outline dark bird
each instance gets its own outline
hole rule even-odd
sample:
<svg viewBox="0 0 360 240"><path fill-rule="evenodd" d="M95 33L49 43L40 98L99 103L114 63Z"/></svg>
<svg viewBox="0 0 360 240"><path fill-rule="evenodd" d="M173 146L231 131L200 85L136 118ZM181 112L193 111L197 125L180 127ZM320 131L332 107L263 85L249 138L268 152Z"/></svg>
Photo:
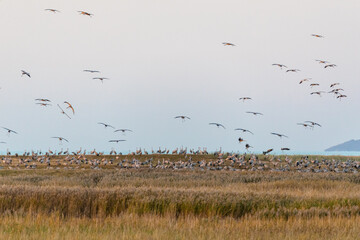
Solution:
<svg viewBox="0 0 360 240"><path fill-rule="evenodd" d="M74 115L75 113L73 106L69 103L70 102L65 101L63 102L68 105L67 108L68 110L70 108L72 111Z"/></svg>
<svg viewBox="0 0 360 240"><path fill-rule="evenodd" d="M344 98L348 96L342 94L336 97L339 99Z"/></svg>
<svg viewBox="0 0 360 240"><path fill-rule="evenodd" d="M67 114L66 113L60 106L58 103L57 105L61 111L61 113L68 117L70 119L72 118Z"/></svg>
<svg viewBox="0 0 360 240"><path fill-rule="evenodd" d="M252 100L252 98L250 97L242 97L238 99L241 100L244 102L246 100Z"/></svg>
<svg viewBox="0 0 360 240"><path fill-rule="evenodd" d="M285 72L299 72L301 70L297 69L290 69Z"/></svg>
<svg viewBox="0 0 360 240"><path fill-rule="evenodd" d="M30 73L27 72L23 70L21 70L22 74L21 76L25 75L29 77L30 79L31 77Z"/></svg>
<svg viewBox="0 0 360 240"><path fill-rule="evenodd" d="M324 36L317 34L312 34L311 36L318 38L324 38Z"/></svg>
<svg viewBox="0 0 360 240"><path fill-rule="evenodd" d="M221 43L225 46L237 46L235 44L227 42L226 42Z"/></svg>
<svg viewBox="0 0 360 240"><path fill-rule="evenodd" d="M216 123L209 123L209 125L216 125L219 129L219 127L223 127L225 130L225 128L222 124Z"/></svg>
<svg viewBox="0 0 360 240"><path fill-rule="evenodd" d="M328 61L320 60L314 60L320 63L318 64L325 64L330 63Z"/></svg>
<svg viewBox="0 0 360 240"><path fill-rule="evenodd" d="M109 127L115 129L114 127L110 125L105 123L99 122L98 124L102 125L106 128Z"/></svg>
<svg viewBox="0 0 360 240"><path fill-rule="evenodd" d="M291 149L289 148L283 147L285 148L281 148L281 151L289 151Z"/></svg>
<svg viewBox="0 0 360 240"><path fill-rule="evenodd" d="M95 73L100 73L100 71L94 70L83 70L84 72Z"/></svg>
<svg viewBox="0 0 360 240"><path fill-rule="evenodd" d="M93 14L83 11L77 11L81 14L79 15L83 15L91 17L93 16Z"/></svg>
<svg viewBox="0 0 360 240"><path fill-rule="evenodd" d="M53 106L51 104L42 102L40 103L35 103L38 105L46 107L49 106Z"/></svg>
<svg viewBox="0 0 360 240"><path fill-rule="evenodd" d="M249 111L245 113L247 113L252 114L256 116L258 115L262 115L264 114L257 112L253 112Z"/></svg>
<svg viewBox="0 0 360 240"><path fill-rule="evenodd" d="M324 93L324 91L316 91L318 92L313 92L309 94L312 95L317 95L321 96L322 93Z"/></svg>
<svg viewBox="0 0 360 240"><path fill-rule="evenodd" d="M12 133L17 134L18 134L18 133L10 129L3 127L2 128L6 130L9 135Z"/></svg>
<svg viewBox="0 0 360 240"><path fill-rule="evenodd" d="M123 132L124 133L128 131L129 132L134 132L132 130L128 129L118 129L113 132Z"/></svg>
<svg viewBox="0 0 360 240"><path fill-rule="evenodd" d="M245 141L243 138L239 137L238 140L240 144L242 142Z"/></svg>
<svg viewBox="0 0 360 240"><path fill-rule="evenodd" d="M300 125L305 127L306 129L308 127L313 128L313 126L309 124L303 123L297 123L297 125Z"/></svg>
<svg viewBox="0 0 360 240"><path fill-rule="evenodd" d="M54 13L60 13L60 11L55 9L45 9L45 11L48 11Z"/></svg>
<svg viewBox="0 0 360 240"><path fill-rule="evenodd" d="M310 84L310 87L319 86L319 84L317 83L314 83Z"/></svg>
<svg viewBox="0 0 360 240"><path fill-rule="evenodd" d="M309 81L313 78L307 78L302 80L298 83L301 84L306 81Z"/></svg>
<svg viewBox="0 0 360 240"><path fill-rule="evenodd" d="M330 85L330 88L332 88L337 85L340 85L340 83L334 83Z"/></svg>
<svg viewBox="0 0 360 240"><path fill-rule="evenodd" d="M308 123L309 123L313 126L317 126L321 127L322 126L318 123L311 121L304 121Z"/></svg>
<svg viewBox="0 0 360 240"><path fill-rule="evenodd" d="M100 80L103 84L103 80L108 80L108 78L104 77L95 77L92 79L96 80Z"/></svg>
<svg viewBox="0 0 360 240"><path fill-rule="evenodd" d="M35 101L48 102L52 102L48 99L35 99Z"/></svg>
<svg viewBox="0 0 360 240"><path fill-rule="evenodd" d="M174 117L175 119L179 119L179 118L183 120L181 121L185 121L185 119L189 119L190 121L190 118L186 116L182 115Z"/></svg>
<svg viewBox="0 0 360 240"><path fill-rule="evenodd" d="M288 136L281 134L272 132L271 134L277 136L281 138L284 137L288 138Z"/></svg>
<svg viewBox="0 0 360 240"><path fill-rule="evenodd" d="M70 142L68 140L62 137L51 137L57 139L60 141L61 144L63 140L67 142Z"/></svg>
<svg viewBox="0 0 360 240"><path fill-rule="evenodd" d="M246 132L253 134L253 132L249 131L250 130L240 128L236 128L235 131L241 131L245 133Z"/></svg>
<svg viewBox="0 0 360 240"><path fill-rule="evenodd" d="M253 147L248 144L245 145L246 150L249 150L247 149L251 148Z"/></svg>
<svg viewBox="0 0 360 240"><path fill-rule="evenodd" d="M325 65L324 68L329 68L329 67L333 68L337 66L336 64L327 64L329 65Z"/></svg>
<svg viewBox="0 0 360 240"><path fill-rule="evenodd" d="M267 149L269 150L263 151L264 156L265 155L268 154L274 150L272 149Z"/></svg>
<svg viewBox="0 0 360 240"><path fill-rule="evenodd" d="M278 64L276 63L271 65L276 66L277 66L281 68L282 70L282 68L286 68L288 67L282 64Z"/></svg>
<svg viewBox="0 0 360 240"><path fill-rule="evenodd" d="M109 142L116 143L123 142L127 140L109 140Z"/></svg>

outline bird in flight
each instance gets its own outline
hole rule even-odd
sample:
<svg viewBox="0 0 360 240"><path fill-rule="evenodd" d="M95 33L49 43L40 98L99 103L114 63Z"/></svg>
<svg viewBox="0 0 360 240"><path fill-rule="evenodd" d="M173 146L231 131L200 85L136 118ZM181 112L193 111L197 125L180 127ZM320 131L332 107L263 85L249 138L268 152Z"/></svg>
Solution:
<svg viewBox="0 0 360 240"><path fill-rule="evenodd" d="M83 70L84 72L95 73L100 73L100 71L94 70Z"/></svg>
<svg viewBox="0 0 360 240"><path fill-rule="evenodd" d="M304 82L309 81L313 78L307 78L302 80L298 83L301 84Z"/></svg>
<svg viewBox="0 0 360 240"><path fill-rule="evenodd" d="M300 125L305 127L306 128L313 128L313 126L309 124L303 123L297 123L297 125Z"/></svg>
<svg viewBox="0 0 360 240"><path fill-rule="evenodd" d="M301 70L297 69L290 69L285 72L299 72Z"/></svg>
<svg viewBox="0 0 360 240"><path fill-rule="evenodd" d="M268 154L274 150L272 149L267 149L269 150L263 151L264 156L265 155Z"/></svg>
<svg viewBox="0 0 360 240"><path fill-rule="evenodd" d="M127 140L109 140L109 142L116 143L123 142Z"/></svg>
<svg viewBox="0 0 360 240"><path fill-rule="evenodd" d="M175 119L179 119L179 118L183 120L181 121L186 121L184 120L189 119L190 121L190 118L186 116L182 115L174 117Z"/></svg>
<svg viewBox="0 0 360 240"><path fill-rule="evenodd" d="M225 46L237 46L235 44L227 42L226 42L221 43Z"/></svg>
<svg viewBox="0 0 360 240"><path fill-rule="evenodd" d="M1 140L0 144L6 144L6 142L2 141Z"/></svg>
<svg viewBox="0 0 360 240"><path fill-rule="evenodd" d="M330 63L328 61L320 60L314 60L320 63L318 64L325 64Z"/></svg>
<svg viewBox="0 0 360 240"><path fill-rule="evenodd" d="M52 102L48 99L35 99L35 101L48 102Z"/></svg>
<svg viewBox="0 0 360 240"><path fill-rule="evenodd" d="M335 64L327 64L329 65L325 65L324 68L330 68L328 67L334 68L338 65Z"/></svg>
<svg viewBox="0 0 360 240"><path fill-rule="evenodd" d="M254 133L246 129L240 128L236 128L235 131L241 131L245 133L246 132L253 134Z"/></svg>
<svg viewBox="0 0 360 240"><path fill-rule="evenodd" d="M249 111L245 113L247 113L252 114L256 116L259 115L264 115L262 113L258 112L253 112Z"/></svg>
<svg viewBox="0 0 360 240"><path fill-rule="evenodd" d="M61 113L65 115L70 119L72 118L61 108L59 104L57 104L57 105L61 111Z"/></svg>
<svg viewBox="0 0 360 240"><path fill-rule="evenodd" d="M83 15L91 17L93 16L93 14L83 11L77 11L81 14L79 15Z"/></svg>
<svg viewBox="0 0 360 240"><path fill-rule="evenodd" d="M321 96L322 93L324 93L324 91L316 91L318 92L313 92L309 94L312 95L317 95Z"/></svg>
<svg viewBox="0 0 360 240"><path fill-rule="evenodd" d="M129 132L134 132L132 130L128 129L118 129L113 132L124 132L122 133Z"/></svg>
<svg viewBox="0 0 360 240"><path fill-rule="evenodd" d="M67 108L68 109L69 107L72 111L74 115L75 113L74 108L73 107L69 102L65 101L64 103L68 105Z"/></svg>
<svg viewBox="0 0 360 240"><path fill-rule="evenodd" d="M344 98L348 96L342 94L336 97L339 99Z"/></svg>
<svg viewBox="0 0 360 240"><path fill-rule="evenodd" d="M319 84L317 83L314 83L310 84L310 87L319 86Z"/></svg>
<svg viewBox="0 0 360 240"><path fill-rule="evenodd" d="M1 127L7 131L8 135L12 134L10 133L18 134L16 131L3 127Z"/></svg>
<svg viewBox="0 0 360 240"><path fill-rule="evenodd" d="M304 121L308 123L309 123L313 126L317 126L321 127L322 126L318 123L311 121Z"/></svg>
<svg viewBox="0 0 360 240"><path fill-rule="evenodd" d="M225 128L222 124L216 123L209 123L209 125L216 125L218 128L221 127L225 129Z"/></svg>
<svg viewBox="0 0 360 240"><path fill-rule="evenodd" d="M312 34L311 36L318 38L324 38L324 36L317 34Z"/></svg>
<svg viewBox="0 0 360 240"><path fill-rule="evenodd" d="M104 77L95 77L92 79L96 80L100 80L103 84L103 80L108 80L108 78Z"/></svg>
<svg viewBox="0 0 360 240"><path fill-rule="evenodd" d="M281 148L281 151L290 151L290 148L284 147L285 148Z"/></svg>
<svg viewBox="0 0 360 240"><path fill-rule="evenodd" d="M281 138L284 137L288 138L288 136L281 134L272 132L271 134L277 136Z"/></svg>
<svg viewBox="0 0 360 240"><path fill-rule="evenodd" d="M247 100L252 100L252 98L250 97L242 97L238 99L241 100L244 102Z"/></svg>
<svg viewBox="0 0 360 240"><path fill-rule="evenodd" d="M332 88L337 85L340 85L340 83L334 83L330 85L330 88Z"/></svg>
<svg viewBox="0 0 360 240"><path fill-rule="evenodd" d="M45 9L45 11L48 11L54 13L60 13L60 11L55 9Z"/></svg>
<svg viewBox="0 0 360 240"><path fill-rule="evenodd" d="M61 142L59 143L62 144L62 141L70 142L68 140L62 137L51 137L57 139Z"/></svg>
<svg viewBox="0 0 360 240"><path fill-rule="evenodd" d="M35 103L38 105L46 107L48 106L52 106L52 105L48 103L41 102L39 103Z"/></svg>
<svg viewBox="0 0 360 240"><path fill-rule="evenodd" d="M277 66L281 68L282 70L282 68L286 68L288 67L282 64L278 64L276 63L271 65L276 66Z"/></svg>
<svg viewBox="0 0 360 240"><path fill-rule="evenodd" d="M27 72L23 70L21 70L22 74L21 76L24 76L25 75L29 77L30 79L31 77L30 73Z"/></svg>
<svg viewBox="0 0 360 240"><path fill-rule="evenodd" d="M248 144L245 145L246 150L249 150L247 149L251 148L253 147Z"/></svg>
<svg viewBox="0 0 360 240"><path fill-rule="evenodd" d="M239 137L238 140L240 144L242 142L245 141L243 138Z"/></svg>
<svg viewBox="0 0 360 240"><path fill-rule="evenodd" d="M109 127L115 129L114 127L110 125L105 123L99 122L98 124L102 125L106 128Z"/></svg>

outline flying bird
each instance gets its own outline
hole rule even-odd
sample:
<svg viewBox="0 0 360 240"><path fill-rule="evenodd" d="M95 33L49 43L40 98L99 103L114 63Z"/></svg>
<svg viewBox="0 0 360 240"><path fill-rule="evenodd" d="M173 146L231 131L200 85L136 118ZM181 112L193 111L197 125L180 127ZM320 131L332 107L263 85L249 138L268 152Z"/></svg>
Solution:
<svg viewBox="0 0 360 240"><path fill-rule="evenodd" d="M84 72L95 73L100 73L100 71L94 70L83 70Z"/></svg>
<svg viewBox="0 0 360 240"><path fill-rule="evenodd" d="M319 84L317 83L314 83L310 84L310 87L319 86Z"/></svg>
<svg viewBox="0 0 360 240"><path fill-rule="evenodd" d="M226 42L221 43L225 46L237 46L235 44L227 42Z"/></svg>
<svg viewBox="0 0 360 240"><path fill-rule="evenodd" d="M332 88L337 85L340 85L340 83L334 83L330 85L330 88Z"/></svg>
<svg viewBox="0 0 360 240"><path fill-rule="evenodd" d="M318 38L324 38L324 36L317 34L312 34L311 36Z"/></svg>
<svg viewBox="0 0 360 240"><path fill-rule="evenodd" d="M335 64L327 64L329 65L325 65L324 68L330 68L328 67L334 68L338 65Z"/></svg>
<svg viewBox="0 0 360 240"><path fill-rule="evenodd" d="M320 63L318 64L325 64L330 63L328 61L320 60L314 60Z"/></svg>
<svg viewBox="0 0 360 240"><path fill-rule="evenodd" d="M235 131L241 131L245 133L246 132L253 134L254 133L246 129L240 128L236 128Z"/></svg>
<svg viewBox="0 0 360 240"><path fill-rule="evenodd" d="M288 138L288 136L281 134L272 132L271 134L277 136L281 138L284 137Z"/></svg>
<svg viewBox="0 0 360 240"><path fill-rule="evenodd" d="M30 79L31 77L30 73L27 72L23 70L21 70L22 74L21 76L24 76L25 75L29 77Z"/></svg>
<svg viewBox="0 0 360 240"><path fill-rule="evenodd" d="M303 123L297 123L297 125L301 125L305 127L306 128L313 128L313 126L309 124Z"/></svg>
<svg viewBox="0 0 360 240"><path fill-rule="evenodd" d="M302 80L298 83L301 84L304 82L309 81L313 78L307 78Z"/></svg>
<svg viewBox="0 0 360 240"><path fill-rule="evenodd" d="M42 102L40 103L35 103L38 105L46 107L49 106L53 106L51 104Z"/></svg>
<svg viewBox="0 0 360 240"><path fill-rule="evenodd" d="M313 92L309 94L312 95L317 95L321 96L322 93L324 93L324 91L316 91L318 92Z"/></svg>
<svg viewBox="0 0 360 240"><path fill-rule="evenodd" d="M98 124L102 125L106 128L109 127L115 129L114 127L110 125L105 123L99 122Z"/></svg>
<svg viewBox="0 0 360 240"><path fill-rule="evenodd" d="M318 123L311 121L304 121L308 123L309 123L313 126L317 126L321 127L322 126Z"/></svg>
<svg viewBox="0 0 360 240"><path fill-rule="evenodd" d="M277 66L281 68L282 70L282 68L286 68L288 67L282 64L278 64L276 63L271 65L276 66Z"/></svg>
<svg viewBox="0 0 360 240"><path fill-rule="evenodd" d="M116 143L123 142L127 140L109 140L109 142Z"/></svg>
<svg viewBox="0 0 360 240"><path fill-rule="evenodd" d="M252 114L256 116L259 115L264 115L262 113L258 112L253 112L249 111L245 113L247 113Z"/></svg>
<svg viewBox="0 0 360 240"><path fill-rule="evenodd" d="M225 128L222 124L216 123L209 123L209 125L216 125L218 128L221 127L225 129Z"/></svg>
<svg viewBox="0 0 360 240"><path fill-rule="evenodd" d="M120 131L124 133L127 132L134 132L132 130L128 129L118 129L113 132L120 132Z"/></svg>
<svg viewBox="0 0 360 240"><path fill-rule="evenodd" d="M51 137L57 139L60 141L61 144L63 140L67 142L70 142L68 140L62 137Z"/></svg>
<svg viewBox="0 0 360 240"><path fill-rule="evenodd" d="M339 99L344 98L348 96L342 94L336 97Z"/></svg>
<svg viewBox="0 0 360 240"><path fill-rule="evenodd" d="M243 138L239 137L238 140L240 144L242 142L245 141Z"/></svg>
<svg viewBox="0 0 360 240"><path fill-rule="evenodd" d="M179 118L183 120L181 121L186 121L184 120L189 119L190 121L190 118L186 116L182 115L174 117L175 119L179 119Z"/></svg>
<svg viewBox="0 0 360 240"><path fill-rule="evenodd" d="M265 151L263 151L263 154L265 155L273 151L273 149L269 149Z"/></svg>
<svg viewBox="0 0 360 240"><path fill-rule="evenodd" d="M290 151L290 148L289 148L283 147L285 148L281 148L281 151Z"/></svg>
<svg viewBox="0 0 360 240"><path fill-rule="evenodd" d="M238 99L241 100L244 102L247 100L252 100L252 98L250 97L242 97Z"/></svg>
<svg viewBox="0 0 360 240"><path fill-rule="evenodd" d="M285 72L299 72L301 70L297 69L290 69Z"/></svg>
<svg viewBox="0 0 360 240"><path fill-rule="evenodd" d="M35 101L49 102L52 102L48 99L35 99Z"/></svg>
<svg viewBox="0 0 360 240"><path fill-rule="evenodd" d="M17 134L19 134L15 131L4 127L1 127L6 130L9 135L12 133Z"/></svg>
<svg viewBox="0 0 360 240"><path fill-rule="evenodd" d="M247 149L251 148L253 147L248 144L245 145L246 150L249 150Z"/></svg>
<svg viewBox="0 0 360 240"><path fill-rule="evenodd" d="M68 110L70 108L72 111L74 115L75 113L73 106L69 103L70 102L65 101L63 102L68 105L67 108Z"/></svg>
<svg viewBox="0 0 360 240"><path fill-rule="evenodd" d="M83 11L77 11L81 14L79 15L83 15L91 17L93 16L93 14Z"/></svg>
<svg viewBox="0 0 360 240"><path fill-rule="evenodd" d="M95 77L92 79L96 80L100 80L103 84L103 80L108 80L108 78L104 77Z"/></svg>
<svg viewBox="0 0 360 240"><path fill-rule="evenodd" d="M66 113L60 106L58 103L57 105L61 111L61 113L65 115L70 119L72 118L67 114Z"/></svg>
<svg viewBox="0 0 360 240"><path fill-rule="evenodd" d="M45 9L45 11L48 11L54 13L60 13L60 11L55 9Z"/></svg>

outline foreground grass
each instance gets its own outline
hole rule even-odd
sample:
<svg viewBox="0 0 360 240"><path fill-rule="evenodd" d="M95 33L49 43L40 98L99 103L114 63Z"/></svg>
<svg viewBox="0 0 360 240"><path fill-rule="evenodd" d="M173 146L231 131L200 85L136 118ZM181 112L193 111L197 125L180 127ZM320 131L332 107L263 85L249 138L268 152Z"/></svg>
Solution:
<svg viewBox="0 0 360 240"><path fill-rule="evenodd" d="M356 174L334 173L260 172L240 172L137 169L117 170L0 170L0 239L272 239L358 239L360 232L360 176Z"/></svg>
<svg viewBox="0 0 360 240"><path fill-rule="evenodd" d="M180 218L176 219L166 216L162 217L158 216L150 215L141 216L129 214L125 214L114 218L97 219L81 218L72 218L65 220L58 217L43 216L31 217L19 217L13 216L3 217L0 226L0 239L95 239L220 239L314 239L358 239L360 232L359 226L360 222L360 218L314 218L307 220L299 218L266 220L253 218L245 218L238 220L231 218L217 219L219 218Z"/></svg>

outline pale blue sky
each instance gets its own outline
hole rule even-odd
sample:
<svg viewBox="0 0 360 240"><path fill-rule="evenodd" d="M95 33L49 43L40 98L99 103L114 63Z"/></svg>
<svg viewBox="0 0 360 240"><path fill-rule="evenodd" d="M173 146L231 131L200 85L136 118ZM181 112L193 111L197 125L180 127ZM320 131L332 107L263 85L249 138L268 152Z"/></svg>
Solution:
<svg viewBox="0 0 360 240"><path fill-rule="evenodd" d="M0 92L1 125L18 131L19 135L7 136L5 131L0 130L0 141L6 141L7 145L0 145L1 151L7 148L15 150L77 148L108 150L112 147L126 151L141 147L151 150L150 148L186 146L190 148L205 147L213 151L221 146L226 150L244 150L244 144L238 144L237 138L242 137L257 151L273 148L289 147L295 151L319 151L337 143L359 138L358 113L360 81L359 54L360 31L355 26L360 20L358 13L360 3L354 0L342 1L329 0L303 1L276 0L272 1L211 1L163 0L151 1L79 0L75 1L45 0L28 1L2 0L0 4L1 53ZM330 91L329 85L334 82L340 82L349 98L339 101L331 95L310 96L310 92L318 90ZM61 115L55 104L70 101L76 110L75 116L70 120ZM106 122L118 128L131 128L135 133L120 134L102 127L96 122ZM309 131L295 124L307 120L318 122L324 126ZM55 105L46 109L35 105L34 98L49 98ZM301 69L300 73L286 73L270 64L281 63L293 68ZM339 65L334 69L324 69L314 59L323 59ZM298 85L299 80L310 77L321 86L310 90L309 84ZM52 136L62 136L71 142L60 146ZM237 127L246 128L254 132L254 136L233 131ZM83 69L100 69L101 75L83 73ZM173 118L178 115L188 115L192 120L184 122ZM287 135L289 139L278 139L269 132L278 132ZM254 117L245 113L247 111L261 111L265 116ZM225 124L225 130L208 125L209 121ZM111 78L103 83L92 79L95 75ZM91 18L79 15L79 9L95 14ZM125 143L109 144L109 139L128 139ZM237 99L243 96L251 96L253 101L243 103ZM31 72L32 78L21 77L21 69ZM62 13L54 14L43 10L47 8L57 8ZM310 37L314 33L325 35L324 40ZM224 47L221 42L233 42L237 47Z"/></svg>

